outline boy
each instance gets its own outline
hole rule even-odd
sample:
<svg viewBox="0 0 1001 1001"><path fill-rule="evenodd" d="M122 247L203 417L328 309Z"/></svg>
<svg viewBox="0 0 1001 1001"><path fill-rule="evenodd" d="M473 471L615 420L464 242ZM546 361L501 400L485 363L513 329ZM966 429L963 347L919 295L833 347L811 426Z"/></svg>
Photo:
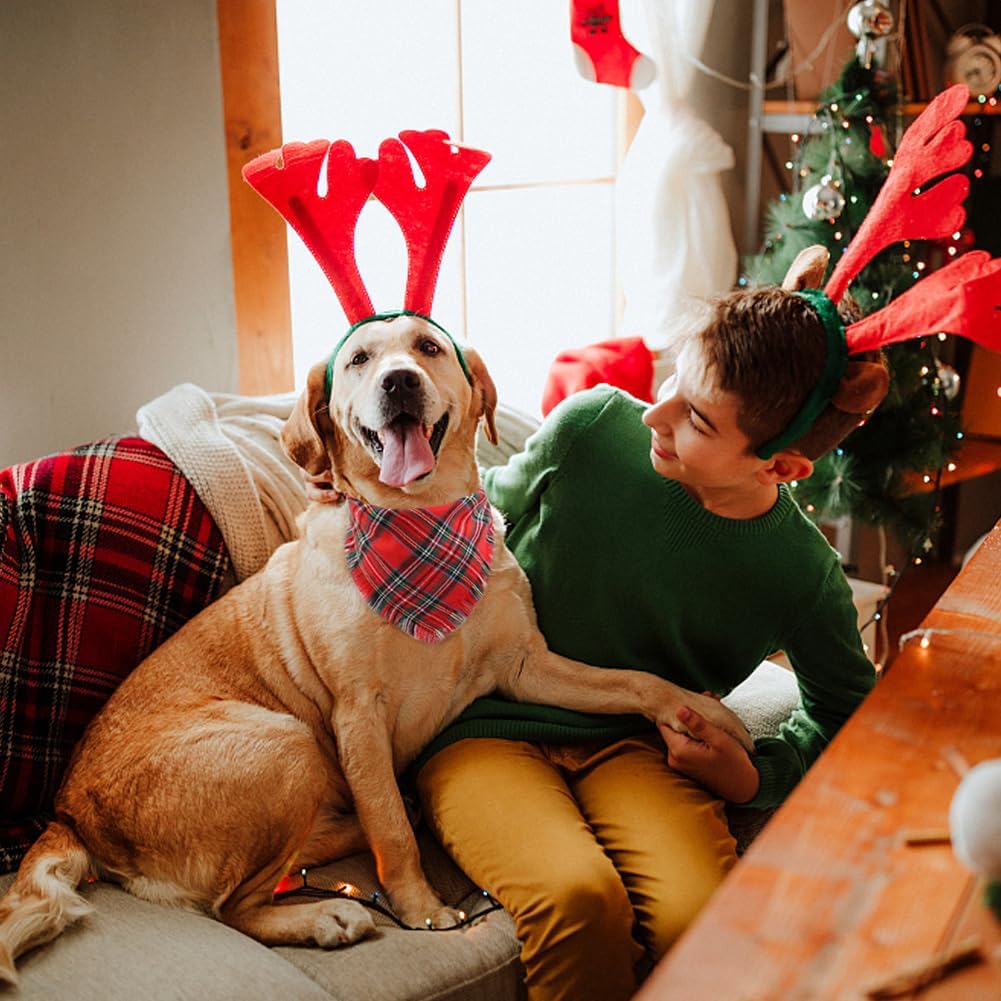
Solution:
<svg viewBox="0 0 1001 1001"><path fill-rule="evenodd" d="M812 461L840 441L887 390L885 367L869 362L851 369L853 413L829 405L787 444L777 437L804 418L801 409L825 368L825 331L814 306L797 294L772 288L732 294L716 302L708 322L685 342L674 374L651 407L605 385L569 398L553 411L519 456L484 475L488 495L509 521L507 542L530 578L541 629L552 649L567 656L608 667L649 669L691 689L727 693L774 651L784 649L796 670L802 702L775 738L760 740L753 759L730 737L688 709L678 714L693 736L651 732L638 720L576 714L490 698L476 701L430 748L416 781L427 819L460 866L514 914L531 1001L629 998L635 989L636 961L659 958L688 924L737 859L722 801L770 807L781 801L872 687L875 673L860 644L856 614L838 555L797 508L785 484L811 475Z"/></svg>

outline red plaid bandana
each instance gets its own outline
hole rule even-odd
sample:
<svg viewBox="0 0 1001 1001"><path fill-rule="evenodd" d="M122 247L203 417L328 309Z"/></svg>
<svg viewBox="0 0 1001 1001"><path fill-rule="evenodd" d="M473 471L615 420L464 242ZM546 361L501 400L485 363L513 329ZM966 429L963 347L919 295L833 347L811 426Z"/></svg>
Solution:
<svg viewBox="0 0 1001 1001"><path fill-rule="evenodd" d="M356 586L369 605L383 617L423 643L441 642L466 619L483 593L490 570L494 539L491 509L483 489L448 504L416 509L396 510L372 506L348 497L350 523L345 542L347 561Z"/></svg>

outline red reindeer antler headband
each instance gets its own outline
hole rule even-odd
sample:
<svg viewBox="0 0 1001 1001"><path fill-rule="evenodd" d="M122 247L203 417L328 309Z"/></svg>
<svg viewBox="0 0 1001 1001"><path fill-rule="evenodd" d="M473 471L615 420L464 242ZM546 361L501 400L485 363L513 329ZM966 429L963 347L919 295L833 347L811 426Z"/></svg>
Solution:
<svg viewBox="0 0 1001 1001"><path fill-rule="evenodd" d="M399 138L382 141L377 160L356 156L352 146L344 140L286 144L253 160L243 168L244 179L281 214L300 236L332 285L351 326L331 355L330 366L343 343L357 327L372 320L407 314L426 318L451 339L468 379L468 369L458 343L429 316L445 246L462 202L474 178L491 159L488 153L453 143L444 131L401 131ZM408 257L408 272L403 311L376 314L359 272L355 255L355 231L362 208L373 194L391 212L404 235ZM410 152L423 174L423 186L417 184L406 150Z"/></svg>
<svg viewBox="0 0 1001 1001"><path fill-rule="evenodd" d="M969 252L926 278L884 308L845 328L841 323L836 307L853 279L882 250L900 240L938 239L960 229L965 221L964 200L970 187L966 176L953 174L932 185L934 180L965 165L973 153L962 122L958 120L970 98L966 85L957 84L936 97L906 131L894 158L893 167L869 213L839 261L823 291L809 290L799 293L811 306L823 322L828 341L827 364L817 385L787 429L759 449L757 454L764 459L801 438L831 401L845 373L850 356L891 344L938 332L957 334L993 350L1001 350L1001 261L982 251Z"/></svg>

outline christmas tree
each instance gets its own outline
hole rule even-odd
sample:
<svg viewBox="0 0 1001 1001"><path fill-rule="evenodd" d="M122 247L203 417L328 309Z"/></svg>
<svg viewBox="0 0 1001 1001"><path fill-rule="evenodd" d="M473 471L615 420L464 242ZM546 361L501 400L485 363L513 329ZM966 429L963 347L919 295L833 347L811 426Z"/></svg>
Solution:
<svg viewBox="0 0 1001 1001"><path fill-rule="evenodd" d="M794 485L794 495L806 513L820 523L846 516L889 529L913 557L932 549L939 518L939 478L960 444L956 373L941 361L944 334L890 347L885 353L891 376L890 393L871 418L816 464L813 476ZM747 261L742 284L780 284L798 251L817 243L830 249L832 268L860 225L888 174L892 155L888 137L897 102L896 90L885 74L851 60L836 84L822 95L815 116L818 127L799 142L796 158L787 164L797 175L797 191L782 195L768 206L764 245L761 253ZM864 314L880 309L957 250L958 233L948 247L908 242L888 248L867 265L848 292Z"/></svg>

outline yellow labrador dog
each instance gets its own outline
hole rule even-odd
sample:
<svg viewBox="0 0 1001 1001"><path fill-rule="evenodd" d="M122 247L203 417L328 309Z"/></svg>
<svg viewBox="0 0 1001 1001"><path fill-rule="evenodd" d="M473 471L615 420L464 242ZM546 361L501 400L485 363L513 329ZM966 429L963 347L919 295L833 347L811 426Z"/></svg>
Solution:
<svg viewBox="0 0 1001 1001"><path fill-rule="evenodd" d="M342 945L372 930L370 915L359 903L340 899L276 906L271 892L292 861L309 866L370 847L383 885L402 920L450 927L457 917L434 893L421 868L416 841L395 779L425 744L475 698L495 690L515 700L549 703L588 712L637 713L673 726L679 705L688 703L751 746L741 722L719 703L642 672L601 670L550 653L536 625L528 581L502 541L502 520L493 512L496 537L486 590L464 622L440 643L423 643L372 611L353 582L345 557L348 503L312 503L301 518L299 539L279 548L264 568L198 615L136 668L95 718L77 749L56 800L56 818L28 853L0 910L0 979L14 980L16 955L52 938L89 909L75 888L87 877L110 878L144 899L199 909L267 944ZM353 332L337 354L328 406L324 364L317 365L283 432L284 448L312 477L331 477L338 492L384 508L443 505L480 488L474 449L480 419L494 438L495 387L480 360L469 350L464 371L452 340L425 320L405 315L366 323Z"/></svg>

